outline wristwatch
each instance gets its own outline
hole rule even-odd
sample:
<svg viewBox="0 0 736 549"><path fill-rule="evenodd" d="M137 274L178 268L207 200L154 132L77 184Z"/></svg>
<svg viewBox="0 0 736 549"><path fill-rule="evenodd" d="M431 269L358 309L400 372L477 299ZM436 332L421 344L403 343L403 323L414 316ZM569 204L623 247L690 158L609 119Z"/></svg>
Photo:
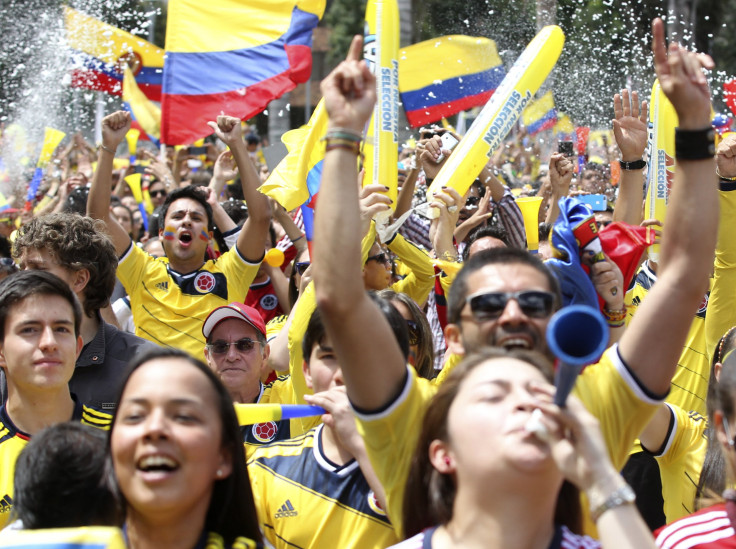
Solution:
<svg viewBox="0 0 736 549"><path fill-rule="evenodd" d="M636 498L633 489L627 484L623 484L623 485L610 494L603 503L594 509L591 509L591 518L596 523L602 514L611 509L628 504L633 504Z"/></svg>
<svg viewBox="0 0 736 549"><path fill-rule="evenodd" d="M642 159L637 160L632 162L620 161L620 165L622 170L639 170L644 168L647 166L647 162Z"/></svg>

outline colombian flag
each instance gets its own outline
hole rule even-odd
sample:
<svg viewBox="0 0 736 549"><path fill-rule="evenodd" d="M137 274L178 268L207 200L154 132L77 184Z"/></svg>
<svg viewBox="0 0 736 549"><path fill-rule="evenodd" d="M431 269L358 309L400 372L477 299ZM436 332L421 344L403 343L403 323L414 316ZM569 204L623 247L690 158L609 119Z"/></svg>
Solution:
<svg viewBox="0 0 736 549"><path fill-rule="evenodd" d="M552 91L548 91L540 98L530 103L526 108L522 114L522 122L531 136L542 131L553 128L557 124L558 119L553 96Z"/></svg>
<svg viewBox="0 0 736 549"><path fill-rule="evenodd" d="M554 129L555 134L564 138L572 140L574 136L575 132L575 127L572 121L567 114L558 112L558 118L556 123Z"/></svg>
<svg viewBox="0 0 736 549"><path fill-rule="evenodd" d="M142 131L140 135L158 144L160 136L160 127L161 111L157 104L149 100L136 84L134 77L130 68L126 66L124 70L123 93L122 92L123 105L126 110L131 113L132 123L132 127Z"/></svg>
<svg viewBox="0 0 736 549"><path fill-rule="evenodd" d="M137 84L148 99L156 101L161 100L164 59L164 52L152 44L142 39L64 5L67 46L72 49L72 87L76 87L101 91L118 96L122 94L123 74L121 66L126 63L132 68Z"/></svg>
<svg viewBox="0 0 736 549"><path fill-rule="evenodd" d="M320 187L325 145L321 139L326 133L328 119L323 98L316 107L307 125L284 134L282 140L290 153L279 164L259 190L277 201L289 212L300 206L307 240L311 242L313 231L314 208Z"/></svg>
<svg viewBox="0 0 736 549"><path fill-rule="evenodd" d="M298 83L307 81L311 73L311 52L312 32L324 12L325 0L272 0L256 2L243 2L239 0L219 0L215 2L202 2L198 0L171 0L169 4L162 106L162 141L168 144L186 144L210 134L212 130L205 124L223 113L247 119L262 111L270 101L293 89Z"/></svg>
<svg viewBox="0 0 736 549"><path fill-rule="evenodd" d="M506 75L494 42L487 38L452 35L417 43L401 50L399 54L399 85L400 97L411 127L418 127L451 115L486 103Z"/></svg>

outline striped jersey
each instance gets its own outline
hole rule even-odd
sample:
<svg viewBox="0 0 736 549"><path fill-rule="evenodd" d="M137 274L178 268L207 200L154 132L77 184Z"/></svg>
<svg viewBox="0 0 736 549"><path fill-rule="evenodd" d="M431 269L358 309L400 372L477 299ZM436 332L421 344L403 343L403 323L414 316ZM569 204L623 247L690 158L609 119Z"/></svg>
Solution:
<svg viewBox="0 0 736 549"><path fill-rule="evenodd" d="M333 463L324 455L321 439L323 429L322 425L300 436L286 441L277 442L255 449L248 463L248 469L262 531L267 542L277 548L337 547L342 548L382 549L396 542L397 538L385 512L381 509L356 460L340 465Z"/></svg>
<svg viewBox="0 0 736 549"><path fill-rule="evenodd" d="M726 509L726 504L720 504L710 507L658 529L655 533L655 544L661 549L729 549L736 548L736 532Z"/></svg>
<svg viewBox="0 0 736 549"><path fill-rule="evenodd" d="M180 348L196 358L204 360L205 339L202 334L202 325L212 310L234 301L244 302L251 283L257 273L260 262L251 263L241 256L236 247L216 259L205 262L199 270L186 274L180 274L170 268L167 258L153 258L132 243L130 247L120 259L117 274L128 293L137 335L162 346Z"/></svg>
<svg viewBox="0 0 736 549"><path fill-rule="evenodd" d="M6 526L12 507L15 461L30 439L30 435L18 429L7 414L4 404L0 409L0 530ZM75 406L71 421L76 421L105 430L109 429L112 417L111 415L87 406L75 400Z"/></svg>

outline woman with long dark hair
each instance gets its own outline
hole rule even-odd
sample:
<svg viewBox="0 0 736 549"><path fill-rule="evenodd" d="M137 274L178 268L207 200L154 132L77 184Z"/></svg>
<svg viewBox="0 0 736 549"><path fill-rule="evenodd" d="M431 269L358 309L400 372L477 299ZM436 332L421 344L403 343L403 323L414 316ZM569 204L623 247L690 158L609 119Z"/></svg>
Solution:
<svg viewBox="0 0 736 549"><path fill-rule="evenodd" d="M629 497L630 490L611 463L597 421L576 398L570 397L566 408L553 405L552 366L542 355L534 352L489 349L463 360L442 385L427 409L409 472L403 507L403 531L405 536L414 536L397 546L403 549L433 547L541 547L589 548L596 547L637 548L652 546L652 538ZM582 519L579 489L585 492L601 537L601 543L580 534Z"/></svg>
<svg viewBox="0 0 736 549"><path fill-rule="evenodd" d="M118 406L110 429L109 443L114 470L125 507L125 533L130 549L161 547L188 549L225 547L252 548L261 540L256 513L246 467L241 435L230 396L219 380L205 364L176 349L156 349L137 358L130 366L123 383Z"/></svg>

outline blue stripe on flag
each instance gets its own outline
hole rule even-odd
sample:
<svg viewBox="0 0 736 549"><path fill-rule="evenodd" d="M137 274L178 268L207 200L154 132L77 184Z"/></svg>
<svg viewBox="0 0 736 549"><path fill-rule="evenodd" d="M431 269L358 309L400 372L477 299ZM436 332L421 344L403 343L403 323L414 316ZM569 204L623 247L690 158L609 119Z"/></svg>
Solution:
<svg viewBox="0 0 736 549"><path fill-rule="evenodd" d="M228 92L248 87L273 77L290 69L289 61L284 51L285 46L311 45L312 29L320 21L316 15L294 8L289 29L280 37L272 42L254 47L227 51L203 52L167 52L167 76L163 85L163 93L173 95L204 95Z"/></svg>
<svg viewBox="0 0 736 549"><path fill-rule="evenodd" d="M440 82L415 90L405 91L400 94L406 111L411 111L421 109L458 100L468 96L476 95L487 91L494 90L498 87L505 76L504 66L496 66L482 72L464 75L453 78L447 78Z"/></svg>

